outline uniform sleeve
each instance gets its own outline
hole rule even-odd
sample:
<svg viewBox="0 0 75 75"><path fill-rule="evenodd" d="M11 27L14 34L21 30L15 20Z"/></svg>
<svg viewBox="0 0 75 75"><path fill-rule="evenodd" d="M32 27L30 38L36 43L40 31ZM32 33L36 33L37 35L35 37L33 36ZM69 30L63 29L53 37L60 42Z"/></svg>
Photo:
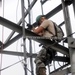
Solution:
<svg viewBox="0 0 75 75"><path fill-rule="evenodd" d="M50 23L50 21L49 20L45 20L45 22L44 20L40 26L42 26L44 29L48 27Z"/></svg>

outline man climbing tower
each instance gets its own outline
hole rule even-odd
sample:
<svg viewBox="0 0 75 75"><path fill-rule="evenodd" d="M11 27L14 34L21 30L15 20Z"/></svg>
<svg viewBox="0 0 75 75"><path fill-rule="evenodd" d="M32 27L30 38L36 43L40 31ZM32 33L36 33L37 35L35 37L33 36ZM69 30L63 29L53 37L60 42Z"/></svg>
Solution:
<svg viewBox="0 0 75 75"><path fill-rule="evenodd" d="M49 37L49 38L55 35L55 31L53 23L51 20L47 20L45 16L46 15L39 15L36 19L37 25L38 23L38 28L37 29L33 29L33 30L35 33L45 37ZM48 30L46 30L47 27Z"/></svg>
<svg viewBox="0 0 75 75"><path fill-rule="evenodd" d="M36 68L36 74L39 75L46 75L46 67L45 67L49 62L50 64L52 60L56 53L57 52L53 50L48 47L43 47L40 51L35 60ZM55 36L55 30L54 25L52 21L47 19L46 18L44 15L40 15L36 18L36 22L38 23L38 28L34 29L36 28L33 28L33 32L37 34L46 38L46 39L49 38L53 38L51 37Z"/></svg>

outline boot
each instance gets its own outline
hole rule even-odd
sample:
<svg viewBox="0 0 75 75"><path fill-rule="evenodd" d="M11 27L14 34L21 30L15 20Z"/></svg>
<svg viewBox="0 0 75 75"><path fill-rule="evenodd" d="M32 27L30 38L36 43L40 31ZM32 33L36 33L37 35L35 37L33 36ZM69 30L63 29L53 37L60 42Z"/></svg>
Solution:
<svg viewBox="0 0 75 75"><path fill-rule="evenodd" d="M46 68L40 68L39 71L39 75L46 75Z"/></svg>

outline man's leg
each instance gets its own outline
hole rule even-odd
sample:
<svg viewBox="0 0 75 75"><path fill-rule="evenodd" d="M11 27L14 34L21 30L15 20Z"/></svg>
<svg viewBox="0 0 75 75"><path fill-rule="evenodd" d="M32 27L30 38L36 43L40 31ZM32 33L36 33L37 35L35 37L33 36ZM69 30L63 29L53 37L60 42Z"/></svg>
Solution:
<svg viewBox="0 0 75 75"><path fill-rule="evenodd" d="M41 62L41 63L36 64L36 75L46 75L46 69L44 63Z"/></svg>
<svg viewBox="0 0 75 75"><path fill-rule="evenodd" d="M43 61L45 61L46 57L46 50L44 49L42 49L37 56L35 60L36 66L36 75L46 75L46 69L45 65Z"/></svg>

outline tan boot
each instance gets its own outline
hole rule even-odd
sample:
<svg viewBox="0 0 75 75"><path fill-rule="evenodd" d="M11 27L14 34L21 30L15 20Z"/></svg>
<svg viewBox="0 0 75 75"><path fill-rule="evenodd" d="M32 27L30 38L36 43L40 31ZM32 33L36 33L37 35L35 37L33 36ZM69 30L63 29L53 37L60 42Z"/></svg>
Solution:
<svg viewBox="0 0 75 75"><path fill-rule="evenodd" d="M46 69L44 68L40 68L39 71L39 75L46 75Z"/></svg>

